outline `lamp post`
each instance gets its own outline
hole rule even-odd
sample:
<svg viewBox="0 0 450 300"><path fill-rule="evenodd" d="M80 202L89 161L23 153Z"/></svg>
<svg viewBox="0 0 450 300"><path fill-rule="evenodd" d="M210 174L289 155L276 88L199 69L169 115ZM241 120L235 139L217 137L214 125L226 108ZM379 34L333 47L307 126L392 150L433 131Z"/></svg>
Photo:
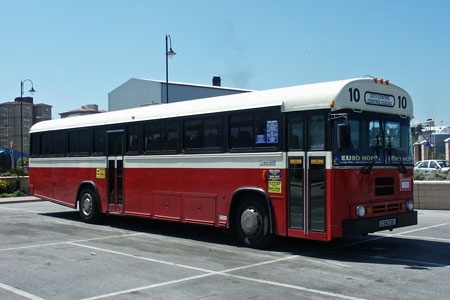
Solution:
<svg viewBox="0 0 450 300"><path fill-rule="evenodd" d="M32 94L34 94L34 92L36 92L33 87L33 83L30 79L26 79L22 81L21 82L21 87L20 106L20 118L21 136L21 165L23 170L23 167L23 124L23 97L24 83L28 81L29 82L31 83L31 89L28 91Z"/></svg>
<svg viewBox="0 0 450 300"><path fill-rule="evenodd" d="M170 55L170 58L173 58L174 54L175 55L177 54L172 50L171 39L170 35L166 34L165 38L166 46L166 103L170 102L169 101L168 90L169 90L168 85L168 59ZM168 41L170 41L170 46L169 48Z"/></svg>

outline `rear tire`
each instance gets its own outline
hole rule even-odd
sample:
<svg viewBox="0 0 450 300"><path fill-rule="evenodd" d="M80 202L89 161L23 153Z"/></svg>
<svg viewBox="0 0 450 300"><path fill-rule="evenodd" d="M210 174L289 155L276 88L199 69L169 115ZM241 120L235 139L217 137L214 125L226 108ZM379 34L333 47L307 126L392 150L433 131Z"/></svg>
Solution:
<svg viewBox="0 0 450 300"><path fill-rule="evenodd" d="M101 216L101 212L98 197L96 192L91 188L83 188L80 193L78 201L79 209L80 216L83 221L87 223L96 223L100 220Z"/></svg>
<svg viewBox="0 0 450 300"><path fill-rule="evenodd" d="M270 222L268 209L262 202L250 197L245 199L238 205L235 223L236 234L240 243L251 248L263 248L269 245L272 239L272 236L270 228Z"/></svg>

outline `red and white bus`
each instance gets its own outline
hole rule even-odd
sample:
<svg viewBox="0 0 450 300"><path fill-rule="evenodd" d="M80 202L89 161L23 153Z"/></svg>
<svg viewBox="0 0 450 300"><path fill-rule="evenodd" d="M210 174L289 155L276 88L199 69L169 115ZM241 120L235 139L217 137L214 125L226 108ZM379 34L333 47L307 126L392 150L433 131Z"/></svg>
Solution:
<svg viewBox="0 0 450 300"><path fill-rule="evenodd" d="M95 223L102 214L131 216L228 228L235 230L239 241L251 247L264 247L276 235L325 241L350 235L363 234L417 224L417 214L413 206L413 161L410 120L413 116L413 104L408 93L388 81L365 78L330 82L151 106L92 115L39 122L31 128L30 189L35 196L79 210L82 220Z"/></svg>

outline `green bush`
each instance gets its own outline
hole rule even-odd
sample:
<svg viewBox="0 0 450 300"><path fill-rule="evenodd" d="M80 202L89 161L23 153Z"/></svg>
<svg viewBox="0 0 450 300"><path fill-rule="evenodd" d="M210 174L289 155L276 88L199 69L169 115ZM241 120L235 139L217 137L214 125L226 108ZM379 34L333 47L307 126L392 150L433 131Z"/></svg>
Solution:
<svg viewBox="0 0 450 300"><path fill-rule="evenodd" d="M16 191L16 185L9 183L6 180L0 179L0 193L12 193L15 189Z"/></svg>
<svg viewBox="0 0 450 300"><path fill-rule="evenodd" d="M9 185L6 181L7 180L4 180L0 179L0 193L6 193L8 191Z"/></svg>
<svg viewBox="0 0 450 300"><path fill-rule="evenodd" d="M414 172L414 180L421 181L421 180L430 181L450 181L450 175L449 173L445 173L435 172L429 174L425 174L420 172Z"/></svg>

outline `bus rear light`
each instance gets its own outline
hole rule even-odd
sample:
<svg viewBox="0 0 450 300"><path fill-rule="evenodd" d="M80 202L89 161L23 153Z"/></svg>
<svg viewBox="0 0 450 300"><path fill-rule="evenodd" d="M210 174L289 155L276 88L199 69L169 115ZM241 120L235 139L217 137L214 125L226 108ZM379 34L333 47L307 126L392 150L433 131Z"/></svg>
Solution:
<svg viewBox="0 0 450 300"><path fill-rule="evenodd" d="M362 205L358 205L356 209L356 213L358 217L362 217L364 216L366 211L365 212L365 207Z"/></svg>
<svg viewBox="0 0 450 300"><path fill-rule="evenodd" d="M330 103L330 108L333 108L334 106L334 100L331 100Z"/></svg>

